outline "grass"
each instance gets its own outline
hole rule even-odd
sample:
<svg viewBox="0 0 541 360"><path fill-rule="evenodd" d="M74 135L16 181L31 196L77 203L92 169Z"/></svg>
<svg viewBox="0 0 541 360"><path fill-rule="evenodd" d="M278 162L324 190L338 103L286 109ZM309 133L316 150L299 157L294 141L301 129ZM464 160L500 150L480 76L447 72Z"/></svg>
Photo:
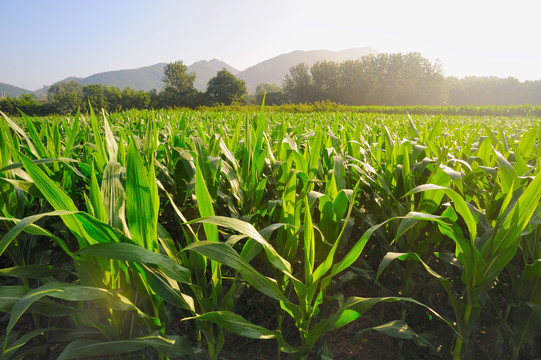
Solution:
<svg viewBox="0 0 541 360"><path fill-rule="evenodd" d="M540 161L541 155L539 118L524 116L464 116L461 109L446 109L447 115L418 115L399 112L267 112L263 106L255 112L217 111L133 111L111 114L79 114L67 117L0 119L0 322L3 326L1 360L50 356L63 359L87 357L170 359L237 358L242 353L229 343L246 337L252 344L275 343L272 358L316 359L344 358L333 337L341 328L354 339L371 339L363 349L380 345L397 352L388 356L467 359L472 357L514 359L538 357L541 324ZM347 333L360 320L365 325L355 333Z"/></svg>

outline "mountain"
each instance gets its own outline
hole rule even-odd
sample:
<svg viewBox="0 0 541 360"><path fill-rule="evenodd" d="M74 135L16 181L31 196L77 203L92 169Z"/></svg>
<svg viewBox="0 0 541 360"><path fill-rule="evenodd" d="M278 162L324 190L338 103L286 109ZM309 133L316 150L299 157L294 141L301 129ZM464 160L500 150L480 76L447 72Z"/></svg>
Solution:
<svg viewBox="0 0 541 360"><path fill-rule="evenodd" d="M357 59L370 54L375 54L379 52L367 46L362 48L354 48L335 52L327 50L295 51L277 56L250 67L243 71L239 71L226 63L217 59L199 61L188 66L188 72L196 72L196 79L194 85L198 90L205 91L208 82L220 70L224 68L239 78L245 80L249 93L254 93L258 84L263 83L270 83L281 86L284 79L290 68L302 62L311 65L318 61L330 61L341 62L352 59ZM62 81L74 81L83 85L94 84L104 84L110 86L115 86L121 89L128 87L138 90L148 91L152 89L162 90L163 84L162 80L165 62L139 68L104 72L95 74L85 78L69 77ZM33 93L38 97L47 95L47 86ZM1 87L10 85L0 83L0 95L5 91L8 95L13 93ZM11 86L14 89L28 93L29 91Z"/></svg>
<svg viewBox="0 0 541 360"><path fill-rule="evenodd" d="M224 68L231 73L236 76L240 71L225 63L217 59L213 59L209 61L203 60L194 63L188 67L188 72L196 72L196 79L194 84L195 88L202 91L206 90L208 81L217 74L218 71Z"/></svg>
<svg viewBox="0 0 541 360"><path fill-rule="evenodd" d="M379 52L367 46L362 48L354 48L335 52L327 50L295 51L277 56L252 66L241 72L236 76L246 81L248 90L251 93L255 92L257 85L261 83L269 83L281 86L285 77L289 72L290 68L300 63L304 62L311 65L319 61L329 61L342 62L348 60L354 60L370 54L376 54Z"/></svg>
<svg viewBox="0 0 541 360"><path fill-rule="evenodd" d="M163 71L165 64L161 63L153 65L135 69L130 69L105 72L95 74L85 78L73 79L74 81L83 85L100 84L117 87L121 89L128 87L138 90L143 90L148 91L154 88L158 89L162 87L161 79L163 75Z"/></svg>
<svg viewBox="0 0 541 360"><path fill-rule="evenodd" d="M162 90L163 84L162 80L165 63L159 63L154 65L133 69L128 69L98 73L85 78L71 77L61 80L65 82L74 81L83 85L96 84L101 84L118 87L120 89L127 87L138 90L148 91L152 89ZM187 67L187 72L196 72L196 79L194 85L197 90L205 91L208 81L215 76L218 71L225 67L230 72L235 75L239 73L239 71L226 63L216 59L209 60L211 61L201 60ZM36 95L43 96L47 93L48 86L36 91Z"/></svg>
<svg viewBox="0 0 541 360"><path fill-rule="evenodd" d="M7 96L12 97L16 97L25 94L29 94L33 92L31 91L11 85L3 83L0 82L0 98L7 97Z"/></svg>

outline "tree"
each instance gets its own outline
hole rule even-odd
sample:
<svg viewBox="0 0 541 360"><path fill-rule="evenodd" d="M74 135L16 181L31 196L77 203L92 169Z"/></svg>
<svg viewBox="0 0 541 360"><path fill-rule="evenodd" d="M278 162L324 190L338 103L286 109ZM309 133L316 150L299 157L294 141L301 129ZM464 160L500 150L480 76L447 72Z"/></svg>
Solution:
<svg viewBox="0 0 541 360"><path fill-rule="evenodd" d="M265 83L261 83L257 85L256 90L256 95L263 95L266 91L267 95L268 93L277 92L281 92L282 90L279 86L275 84Z"/></svg>
<svg viewBox="0 0 541 360"><path fill-rule="evenodd" d="M289 102L296 103L304 103L313 101L312 91L313 92L311 73L309 71L309 66L305 63L301 63L291 68L289 74L286 74L283 85L284 92Z"/></svg>
<svg viewBox="0 0 541 360"><path fill-rule="evenodd" d="M348 60L340 64L340 75L341 79L340 94L340 101L343 103L353 105L361 105L366 104L366 99L368 90L366 84L366 69L363 65L362 60L358 59L359 60Z"/></svg>
<svg viewBox="0 0 541 360"><path fill-rule="evenodd" d="M119 88L115 86L111 87L104 85L103 88L103 95L104 95L107 106L107 110L110 111L119 111L122 107L121 101L122 99L122 93Z"/></svg>
<svg viewBox="0 0 541 360"><path fill-rule="evenodd" d="M187 73L187 66L181 61L176 61L166 65L164 69L164 75L162 79L165 85L163 90L160 94L160 104L163 106L198 106L193 102L197 102L200 96L199 92L194 87L194 82L196 78L196 73Z"/></svg>
<svg viewBox="0 0 541 360"><path fill-rule="evenodd" d="M178 61L167 64L164 69L164 75L161 80L165 83L165 89L169 88L179 93L185 93L189 91L194 88L194 82L196 78L196 73L187 73L187 66L181 61Z"/></svg>
<svg viewBox="0 0 541 360"><path fill-rule="evenodd" d="M121 105L123 109L144 109L149 107L151 100L151 93L148 93L142 90L137 91L126 86L122 92L121 101Z"/></svg>
<svg viewBox="0 0 541 360"><path fill-rule="evenodd" d="M395 54L385 54L371 55L363 57L361 63L364 75L364 84L367 88L365 105L436 105L445 103L447 97L445 81L439 62L432 63L417 53L411 53L405 54L397 53Z"/></svg>
<svg viewBox="0 0 541 360"><path fill-rule="evenodd" d="M47 91L47 98L52 107L52 110L60 114L65 114L74 113L82 105L83 93L83 85L72 81L68 82L58 82L49 87Z"/></svg>
<svg viewBox="0 0 541 360"><path fill-rule="evenodd" d="M224 68L218 72L217 75L209 80L207 87L207 97L212 104L220 104L229 105L235 102L240 102L247 93L246 85L245 81L237 78Z"/></svg>
<svg viewBox="0 0 541 360"><path fill-rule="evenodd" d="M263 100L263 96L265 95L265 105L280 105L286 102L285 96L282 90L278 85L267 83L260 83L256 88L256 103L261 104Z"/></svg>
<svg viewBox="0 0 541 360"><path fill-rule="evenodd" d="M337 102L339 101L339 92L341 85L340 67L338 63L327 61L317 62L311 66L310 72L312 77L313 94L314 98L313 100L329 100Z"/></svg>
<svg viewBox="0 0 541 360"><path fill-rule="evenodd" d="M108 104L106 98L104 89L104 85L98 84L90 84L92 85L87 85L83 87L83 103L85 107L89 106L89 102L92 107L95 110L108 109Z"/></svg>
<svg viewBox="0 0 541 360"><path fill-rule="evenodd" d="M451 78L446 79L449 86L449 105L517 105L527 103L534 104L538 104L539 100L536 101L534 96L535 92L535 88L531 86L532 91L527 91L531 84L527 82L521 84L517 79L510 77L506 78L488 77L466 77L460 80Z"/></svg>

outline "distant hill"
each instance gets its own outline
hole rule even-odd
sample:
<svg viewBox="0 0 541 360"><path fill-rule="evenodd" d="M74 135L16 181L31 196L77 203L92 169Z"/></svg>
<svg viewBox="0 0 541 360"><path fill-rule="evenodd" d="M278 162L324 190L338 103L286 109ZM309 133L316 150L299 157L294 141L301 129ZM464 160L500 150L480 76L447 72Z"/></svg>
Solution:
<svg viewBox="0 0 541 360"><path fill-rule="evenodd" d="M336 52L325 50L299 51L295 51L277 56L252 66L241 72L237 76L246 81L248 90L251 93L255 92L257 85L261 83L269 83L281 86L286 74L289 73L290 68L300 63L304 62L311 65L318 61L330 61L341 62L352 59L359 59L364 56L371 54L376 54L379 52L367 46L362 48L354 48Z"/></svg>
<svg viewBox="0 0 541 360"><path fill-rule="evenodd" d="M196 72L196 79L194 84L195 88L202 91L206 91L208 81L217 74L218 71L224 68L231 73L236 76L240 71L225 63L217 59L213 59L209 61L203 60L194 63L188 67L188 72Z"/></svg>
<svg viewBox="0 0 541 360"><path fill-rule="evenodd" d="M31 91L11 85L3 83L0 82L0 98L7 97L15 97L20 96L24 94L29 94L33 92Z"/></svg>
<svg viewBox="0 0 541 360"><path fill-rule="evenodd" d="M98 73L85 78L73 79L75 81L83 85L100 84L117 87L121 89L128 87L138 90L143 90L148 91L154 88L159 89L163 84L161 81L165 64L161 63L136 69L121 70Z"/></svg>
<svg viewBox="0 0 541 360"><path fill-rule="evenodd" d="M254 65L241 72L224 62L217 59L199 61L188 66L188 72L196 72L196 79L194 85L198 90L205 91L208 82L220 70L224 68L236 76L246 81L247 88L249 93L254 93L258 83L269 83L281 86L286 75L292 67L302 62L311 65L318 61L330 61L341 62L351 59L357 59L370 54L375 54L379 52L369 47L362 48L354 48L335 52L327 50L295 51L277 56ZM163 84L162 80L165 62L139 68L104 72L95 74L84 78L70 77L61 81L74 81L83 85L94 84L104 84L110 86L115 86L121 89L128 87L138 90L148 91L152 89L162 90ZM11 94L31 93L32 92L9 85L0 83L0 96L4 93ZM48 86L33 92L37 97L46 96ZM5 91L2 86L8 87Z"/></svg>
<svg viewBox="0 0 541 360"><path fill-rule="evenodd" d="M71 77L61 80L65 82L74 81L83 85L96 84L102 84L117 87L121 89L128 87L138 90L148 91L152 89L161 90L164 84L162 80L165 63L159 63L154 65L133 69L129 69L105 72L94 74L85 78ZM215 76L218 71L225 68L235 75L239 73L239 71L226 63L216 59L209 60L211 61L202 60L188 66L188 72L196 72L196 79L194 85L198 90L205 91L208 81ZM36 96L43 96L47 93L48 86L36 91Z"/></svg>

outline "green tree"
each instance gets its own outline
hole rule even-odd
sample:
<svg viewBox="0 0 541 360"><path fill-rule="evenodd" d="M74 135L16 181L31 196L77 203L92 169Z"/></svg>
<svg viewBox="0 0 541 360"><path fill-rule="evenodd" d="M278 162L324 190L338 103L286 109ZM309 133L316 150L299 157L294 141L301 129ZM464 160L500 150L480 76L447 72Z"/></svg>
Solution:
<svg viewBox="0 0 541 360"><path fill-rule="evenodd" d="M449 85L449 105L516 105L528 103L533 104L539 104L539 94L536 102L535 96L536 92L532 82L521 83L515 78L479 77L472 76L459 80L455 78L448 78L447 82ZM534 91L528 91L529 88Z"/></svg>
<svg viewBox="0 0 541 360"><path fill-rule="evenodd" d="M340 64L340 102L352 105L362 105L367 103L366 99L367 97L368 88L366 85L366 70L361 59L355 60L348 60Z"/></svg>
<svg viewBox="0 0 541 360"><path fill-rule="evenodd" d="M126 87L122 92L121 101L121 105L123 109L144 109L149 107L151 99L151 94L141 90L139 91Z"/></svg>
<svg viewBox="0 0 541 360"><path fill-rule="evenodd" d="M111 87L104 85L103 88L103 95L105 99L107 106L107 110L110 111L118 111L122 109L121 103L122 93L119 88L115 86Z"/></svg>
<svg viewBox="0 0 541 360"><path fill-rule="evenodd" d="M277 92L281 92L282 90L279 86L275 84L265 83L261 83L257 85L256 90L256 95L263 95L266 91L267 95L268 93Z"/></svg>
<svg viewBox="0 0 541 360"><path fill-rule="evenodd" d="M309 66L305 63L301 63L291 68L289 74L286 74L283 85L283 89L288 102L297 103L313 102L312 92L313 94L312 77L309 70Z"/></svg>
<svg viewBox="0 0 541 360"><path fill-rule="evenodd" d="M159 97L159 102L160 106L194 106L194 99L198 97L198 92L194 87L194 82L196 78L196 73L188 73L187 67L181 60L167 64L164 69L164 75L162 79L164 83L164 88Z"/></svg>
<svg viewBox="0 0 541 360"><path fill-rule="evenodd" d="M207 97L212 104L220 104L229 105L235 102L241 102L247 93L246 85L245 81L237 78L224 68L218 72L217 75L209 80L207 87Z"/></svg>
<svg viewBox="0 0 541 360"><path fill-rule="evenodd" d="M278 85L267 83L260 83L256 88L256 103L261 104L263 100L263 96L265 95L265 104L270 105L280 105L286 102L285 96L282 90Z"/></svg>
<svg viewBox="0 0 541 360"><path fill-rule="evenodd" d="M104 89L104 85L98 84L90 84L92 85L87 85L83 87L83 103L86 108L90 104L95 111L108 108L108 103L107 103Z"/></svg>
<svg viewBox="0 0 541 360"><path fill-rule="evenodd" d="M184 93L188 92L194 88L194 82L196 78L196 73L187 73L187 66L182 63L184 62L180 61L173 62L166 65L164 69L164 75L161 80L165 83L164 89L171 89L178 93Z"/></svg>
<svg viewBox="0 0 541 360"><path fill-rule="evenodd" d="M335 102L339 102L341 82L340 67L338 63L326 61L318 62L311 66L310 71L312 78L312 83L314 100L330 100Z"/></svg>
<svg viewBox="0 0 541 360"><path fill-rule="evenodd" d="M439 62L432 63L418 53L411 53L405 54L398 53L394 54L386 54L370 55L362 58L361 65L364 74L363 78L364 85L367 87L365 105L436 105L445 103L447 98L447 89Z"/></svg>
<svg viewBox="0 0 541 360"><path fill-rule="evenodd" d="M49 87L47 91L47 100L51 105L53 111L62 114L68 114L76 112L79 107L81 107L83 98L83 85L72 81L68 82L58 82Z"/></svg>

